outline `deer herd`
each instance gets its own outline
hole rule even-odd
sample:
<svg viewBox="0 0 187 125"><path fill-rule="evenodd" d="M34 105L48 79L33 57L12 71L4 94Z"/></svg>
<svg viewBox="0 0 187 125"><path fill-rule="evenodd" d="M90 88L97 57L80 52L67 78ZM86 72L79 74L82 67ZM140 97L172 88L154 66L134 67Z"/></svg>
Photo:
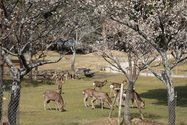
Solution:
<svg viewBox="0 0 187 125"><path fill-rule="evenodd" d="M84 103L85 107L89 107L88 100L89 97L93 98L92 99L91 101L92 109L95 109L94 103L96 100L97 106L98 104L97 100L101 101L100 102L100 106L103 110L103 105L105 101L108 105L111 110L112 106L112 104L115 102L112 102L111 97L112 91L114 95L114 96L118 96L116 98L116 103L118 107L118 103L120 98L120 92L119 90L117 95L116 93L118 92L114 89L117 88L121 88L121 85L122 83L124 87L127 83L127 80L123 80L121 84L120 83L115 83L115 82L110 85L110 89L111 89L110 93L110 97L106 92L103 92L101 91L102 87L106 85L107 81L107 80L102 81L104 82L100 81L94 81L93 84L93 89L89 88L88 88L84 90L83 89L84 99ZM137 102L140 102L142 108L145 108L145 101L142 100L139 95L135 90L134 88L131 93L132 109L133 107L133 102L135 101L137 105ZM126 95L126 91L125 91L122 96L123 103L124 103ZM95 88L98 87L100 88L100 91L96 91Z"/></svg>
<svg viewBox="0 0 187 125"><path fill-rule="evenodd" d="M101 109L103 109L104 105L104 103L105 101L108 105L111 110L112 108L113 103L116 103L116 106L119 106L118 101L119 103L120 96L119 92L120 93L119 89L117 92L116 88L121 88L121 84L122 84L123 84L123 88L127 83L127 80L123 80L122 83L115 83L117 82L112 83L109 87L111 89L110 93L110 97L106 92L101 91L104 86L106 85L107 81L107 79L103 81L94 81L93 84L93 90L92 88L88 88L84 90L83 89L84 99L84 103L85 107L89 107L88 100L89 97L93 99L91 101L92 109L95 109L94 103L96 100L97 106L98 104L97 100L99 100ZM62 93L62 86L65 82L65 78L61 75L55 73L52 75L43 75L44 81L46 84L46 80L51 80L55 78L56 80L57 88L57 92L53 91L46 91L43 95L45 99L44 104L44 108L46 111L46 102L48 105L51 111L51 108L49 104L50 101L55 101L56 105L56 109L57 111L57 106L59 111L63 111L66 103L64 101L61 95ZM137 92L136 92L134 88L131 92L132 109L134 100L136 103L139 102L142 108L145 108L145 101L142 100ZM73 71L69 70L66 71L66 81L68 75L71 75L72 79L74 79L75 74L78 70L77 69ZM122 95L122 100L124 105L127 90ZM112 92L115 97L116 95L116 102L114 102L111 100L111 96ZM97 92L96 87L100 88L100 91L98 91ZM62 106L60 107L59 108L59 103Z"/></svg>

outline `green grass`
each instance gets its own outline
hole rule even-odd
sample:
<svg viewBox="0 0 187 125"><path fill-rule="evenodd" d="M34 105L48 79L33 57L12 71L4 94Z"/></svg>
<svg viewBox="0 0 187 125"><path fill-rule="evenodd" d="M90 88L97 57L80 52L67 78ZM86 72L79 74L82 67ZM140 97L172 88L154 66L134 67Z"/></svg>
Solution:
<svg viewBox="0 0 187 125"><path fill-rule="evenodd" d="M171 73L176 74L183 75L187 75L187 60L186 60L182 62L181 62L171 70ZM158 73L159 70L164 70L164 68L162 64L162 61L161 64L161 65L156 68L157 67L152 67L152 69L156 71ZM174 60L175 59L169 59L169 64L171 65ZM157 61L158 62L154 62L150 65L153 66L157 63L161 61ZM144 72L146 71L145 69Z"/></svg>
<svg viewBox="0 0 187 125"><path fill-rule="evenodd" d="M84 96L82 90L88 88L92 88L92 84L94 80L98 80L102 81L106 79L108 80L108 83L103 87L102 91L107 92L109 95L110 90L109 85L113 82L117 82L121 83L125 76L122 74L118 74L104 73L96 72L96 76L92 78L86 78L71 80L67 80L63 86L62 92L65 93L61 95L66 103L65 111L61 112L55 110L55 103L50 101L50 105L53 109L51 112L49 109L45 111L43 105L44 100L43 93L48 90L52 90L57 91L57 85L43 85L41 80L35 81L31 84L27 83L28 80L24 80L22 83L21 95L20 108L20 125L41 125L48 124L52 125L63 124L84 124L95 120L102 119L108 117L110 110L105 102L103 110L99 108L95 105L96 109L94 110L90 107L85 108L83 100ZM139 94L146 103L145 109L142 109L143 116L146 118L162 122L167 123L168 112L167 107L167 94L166 89L163 83L154 77L146 77L140 76L134 87ZM174 78L175 91L178 93L177 104L177 109L176 107L177 115L177 125L183 124L187 124L186 120L187 106L187 99L186 95L187 83L185 78ZM135 108L131 109L131 117L140 117L138 110L134 104ZM6 117L7 111L7 99L4 103L4 107L3 116ZM112 114L112 117L118 117L118 108L116 107ZM8 91L7 89L4 96L8 99ZM12 82L7 80L3 83L10 83ZM88 101L91 106L90 97ZM122 106L122 114L124 113ZM114 99L112 96L112 100ZM99 88L96 89L99 90Z"/></svg>

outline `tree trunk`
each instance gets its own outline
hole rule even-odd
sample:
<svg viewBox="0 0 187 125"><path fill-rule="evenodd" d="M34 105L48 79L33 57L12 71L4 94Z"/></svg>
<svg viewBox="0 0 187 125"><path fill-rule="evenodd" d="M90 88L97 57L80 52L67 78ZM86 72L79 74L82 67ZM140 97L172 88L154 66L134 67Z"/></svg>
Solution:
<svg viewBox="0 0 187 125"><path fill-rule="evenodd" d="M20 74L21 74L20 70L16 68L15 67L11 60L10 60L8 56L4 56L5 61L6 63L13 75L13 81L11 91L11 96L10 101L8 107L8 120L10 124L10 125L14 125L18 124L16 120L17 116L17 113L19 105L20 97L21 83L20 79L21 80ZM3 52L4 54L4 51Z"/></svg>
<svg viewBox="0 0 187 125"><path fill-rule="evenodd" d="M168 91L168 115L169 113L168 118L168 125L175 125L176 119L176 110L175 109L176 105L176 101L174 93L174 89L170 91Z"/></svg>
<svg viewBox="0 0 187 125"><path fill-rule="evenodd" d="M17 115L19 106L20 96L20 92L21 88L20 86L20 80L19 79L15 80L14 80L12 84L11 93L10 101L8 107L8 120L10 124L11 125L17 125L20 123L18 122L20 121L16 120L18 116ZM19 80L18 82L17 80L18 80Z"/></svg>
<svg viewBox="0 0 187 125"><path fill-rule="evenodd" d="M163 52L162 54L161 52L163 65L165 67L165 71L162 72L162 78L163 78L162 80L164 83L167 89L168 97L168 125L175 125L176 118L175 105L176 104L175 101L175 95L174 91L173 80L171 75L171 71L169 66L169 62L167 56L167 52Z"/></svg>
<svg viewBox="0 0 187 125"><path fill-rule="evenodd" d="M74 66L75 62L76 54L76 48L75 50L74 46L72 50L73 54L71 66L71 70L75 70Z"/></svg>
<svg viewBox="0 0 187 125"><path fill-rule="evenodd" d="M128 84L127 92L126 93L125 104L124 113L123 124L125 125L130 124L131 120L130 119L130 104L131 96L131 92L133 88L133 82L129 81Z"/></svg>
<svg viewBox="0 0 187 125"><path fill-rule="evenodd" d="M2 39L0 39L0 64L1 62L0 69L0 99L1 101L2 100L1 102L0 100L0 122L2 121L2 110L3 106L2 105L3 103L3 91L1 91L3 84L3 58L2 54L3 56L2 51ZM2 12L3 12L1 8L0 10L0 37L2 37Z"/></svg>

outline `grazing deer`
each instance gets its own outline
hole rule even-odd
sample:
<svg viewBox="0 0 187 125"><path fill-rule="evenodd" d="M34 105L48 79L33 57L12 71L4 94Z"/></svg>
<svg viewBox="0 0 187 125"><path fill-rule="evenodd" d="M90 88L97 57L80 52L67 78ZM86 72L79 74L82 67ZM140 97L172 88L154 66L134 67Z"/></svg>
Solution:
<svg viewBox="0 0 187 125"><path fill-rule="evenodd" d="M88 88L84 90L83 91L84 96L85 94L84 101L85 107L89 107L88 101L87 101L89 97L92 97L92 92L95 91L96 91L96 90ZM97 99L96 102L98 105Z"/></svg>
<svg viewBox="0 0 187 125"><path fill-rule="evenodd" d="M62 112L64 108L65 104L61 95L58 93L54 91L46 91L43 95L45 99L44 104L44 108L46 111L46 103L47 103L50 109L51 110L52 110L49 104L50 101L55 101L56 105L56 111L57 109L57 105L60 112L61 111ZM61 108L59 108L59 102L61 104Z"/></svg>
<svg viewBox="0 0 187 125"><path fill-rule="evenodd" d="M93 84L93 89L95 90L96 87L100 87L100 92L102 88L107 82L107 79L102 82L100 81L94 81Z"/></svg>
<svg viewBox="0 0 187 125"><path fill-rule="evenodd" d="M100 104L102 109L103 109L103 104L105 100L110 108L111 110L112 106L112 102L111 99L108 94L104 92L98 91L96 91L96 90L92 92L92 100L91 101L92 105L92 109L95 109L94 103L98 98L100 100Z"/></svg>
<svg viewBox="0 0 187 125"><path fill-rule="evenodd" d="M137 98L140 103L142 108L145 108L145 101L142 100L137 92L133 89L131 93L132 109L133 108L133 104L135 100L136 102L137 103L136 99L137 96ZM120 94L118 92L118 95L116 99L117 107L118 105L118 103L120 98ZM122 96L123 103L125 101L126 93L126 91L125 91ZM136 96L135 98L135 93L136 95Z"/></svg>
<svg viewBox="0 0 187 125"><path fill-rule="evenodd" d="M114 95L114 97L116 93L115 92L115 88L121 88L121 84L117 83L112 83L110 86L111 89L110 94L110 98L111 96L112 91ZM122 85L123 83L123 87L127 84L127 80L123 80Z"/></svg>
<svg viewBox="0 0 187 125"><path fill-rule="evenodd" d="M69 74L73 80L74 80L76 72L80 69L77 68L76 70L67 70L66 73L66 81L68 76Z"/></svg>
<svg viewBox="0 0 187 125"><path fill-rule="evenodd" d="M44 78L43 81L46 85L46 80L51 80L52 81L55 77L57 74L55 72L53 75L50 75L44 74L43 77Z"/></svg>

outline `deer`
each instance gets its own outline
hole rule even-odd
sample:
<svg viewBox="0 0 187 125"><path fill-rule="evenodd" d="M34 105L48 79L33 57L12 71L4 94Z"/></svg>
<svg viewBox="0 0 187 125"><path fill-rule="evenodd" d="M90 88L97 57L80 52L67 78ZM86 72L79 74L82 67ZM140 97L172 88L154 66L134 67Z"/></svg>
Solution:
<svg viewBox="0 0 187 125"><path fill-rule="evenodd" d="M67 70L66 73L66 81L68 76L69 74L73 80L74 80L76 72L80 69L76 68L76 70Z"/></svg>
<svg viewBox="0 0 187 125"><path fill-rule="evenodd" d="M63 82L62 81L58 81L57 85L58 93L61 94L62 92L62 86Z"/></svg>
<svg viewBox="0 0 187 125"><path fill-rule="evenodd" d="M70 60L70 56L65 56L66 61L67 60Z"/></svg>
<svg viewBox="0 0 187 125"><path fill-rule="evenodd" d="M91 101L92 105L92 109L95 109L94 103L98 98L100 100L100 104L102 109L103 109L103 105L104 101L106 101L110 109L112 108L112 101L108 94L104 92L98 91L96 91L96 90L92 92L92 100Z"/></svg>
<svg viewBox="0 0 187 125"><path fill-rule="evenodd" d="M160 66L161 62L156 63L154 66L150 66L152 67L156 67Z"/></svg>
<svg viewBox="0 0 187 125"><path fill-rule="evenodd" d="M145 107L145 101L143 101L139 95L135 90L134 87L132 91L131 90L131 95L132 107L133 109L133 104L135 100L137 104L136 97L138 98L137 99L140 103L142 108L144 109ZM124 103L126 95L126 92L128 91L125 91L122 96L123 103ZM116 99L117 107L118 105L118 103L120 98L120 94L118 92L118 95ZM136 96L135 98L135 93L136 95Z"/></svg>
<svg viewBox="0 0 187 125"><path fill-rule="evenodd" d="M64 85L65 81L65 80L62 75L57 74L56 77L56 84L58 80L62 80L61 81Z"/></svg>
<svg viewBox="0 0 187 125"><path fill-rule="evenodd" d="M43 74L43 79L44 77L43 83L44 81L46 85L46 80L53 80L57 74L55 72L53 75Z"/></svg>
<svg viewBox="0 0 187 125"><path fill-rule="evenodd" d="M93 84L93 89L95 90L96 87L100 87L100 92L102 88L107 82L107 79L102 82L100 81L94 81Z"/></svg>
<svg viewBox="0 0 187 125"><path fill-rule="evenodd" d="M123 80L122 83L120 84L118 83L112 83L110 86L111 89L110 94L110 98L111 96L112 91L115 97L116 94L115 91L115 88L121 88L121 84L122 84L123 84L123 88L127 83L127 80Z"/></svg>
<svg viewBox="0 0 187 125"><path fill-rule="evenodd" d="M89 107L88 101L87 101L89 97L92 97L92 92L95 91L96 91L96 90L88 88L84 90L83 91L84 96L85 95L84 99L84 103L85 107ZM96 102L98 105L97 99Z"/></svg>
<svg viewBox="0 0 187 125"><path fill-rule="evenodd" d="M66 103L64 103L62 96L58 93L54 91L45 91L47 92L43 93L44 99L45 97L44 106L44 110L46 110L46 103L47 103L50 109L51 110L52 110L49 104L50 101L55 101L56 105L56 111L57 109L57 105L60 112L61 111L62 112L64 108ZM61 104L61 108L59 108L59 102Z"/></svg>

